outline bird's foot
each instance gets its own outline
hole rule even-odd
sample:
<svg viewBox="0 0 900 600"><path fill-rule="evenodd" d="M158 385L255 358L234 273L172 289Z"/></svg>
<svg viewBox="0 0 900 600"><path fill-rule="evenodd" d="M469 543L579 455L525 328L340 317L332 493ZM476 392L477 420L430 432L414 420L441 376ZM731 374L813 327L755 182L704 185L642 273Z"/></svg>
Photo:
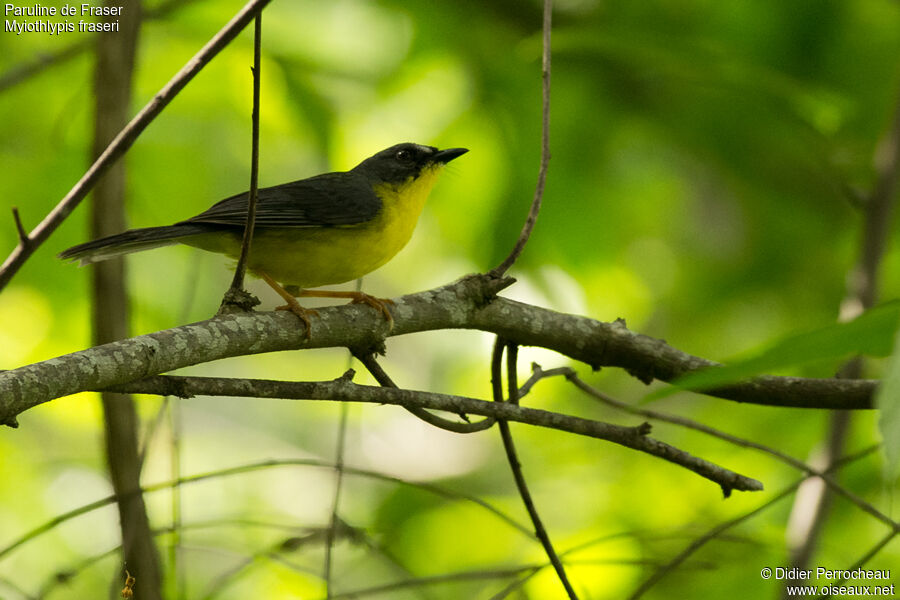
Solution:
<svg viewBox="0 0 900 600"><path fill-rule="evenodd" d="M388 324L388 331L392 330L394 322L392 315L386 306L395 304L391 299L379 298L360 292L354 292L355 295L352 297L351 304L365 304L379 310L385 318Z"/></svg>
<svg viewBox="0 0 900 600"><path fill-rule="evenodd" d="M276 310L288 310L297 316L304 324L306 329L305 336L306 341L309 341L311 337L311 327L310 316L318 316L318 312L315 310L302 307L296 299L291 297L292 298L284 298L287 300L288 304L276 307Z"/></svg>

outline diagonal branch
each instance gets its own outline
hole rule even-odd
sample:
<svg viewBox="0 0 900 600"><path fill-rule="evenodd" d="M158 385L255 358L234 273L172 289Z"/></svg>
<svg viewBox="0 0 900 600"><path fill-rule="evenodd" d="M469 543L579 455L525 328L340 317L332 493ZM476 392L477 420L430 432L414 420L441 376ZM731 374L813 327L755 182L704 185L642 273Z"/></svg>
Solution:
<svg viewBox="0 0 900 600"><path fill-rule="evenodd" d="M849 574L863 567L889 543L897 536L898 531L892 531L887 534L878 541L856 561L840 572ZM833 587L839 587L848 581L848 577L842 577L833 583ZM833 597L829 594L823 592L823 595L819 596L819 600ZM894 588L893 583L890 586L892 593Z"/></svg>
<svg viewBox="0 0 900 600"><path fill-rule="evenodd" d="M779 492L757 508L715 526L693 541L681 552L668 562L658 569L629 596L628 600L636 600L667 575L675 571L693 554L707 543L721 536L721 534L765 510L787 497L800 486L806 478L801 478ZM876 448L867 448L862 451L844 458L830 466L826 472L830 473L871 453Z"/></svg>
<svg viewBox="0 0 900 600"><path fill-rule="evenodd" d="M803 482L802 478L778 493L756 508L727 521L721 523L711 528L704 534L691 542L687 547L668 562L660 567L629 596L627 600L637 600L652 587L667 575L675 571L693 554L707 543L717 538L726 531L746 521L752 517L764 511L790 495Z"/></svg>
<svg viewBox="0 0 900 600"><path fill-rule="evenodd" d="M238 14L205 45L153 98L112 141L76 184L57 205L28 236L28 243L19 243L0 268L0 291L4 288L29 257L59 226L96 184L99 179L131 146L143 131L202 68L220 51L231 42L244 27L268 4L271 0L250 0Z"/></svg>
<svg viewBox="0 0 900 600"><path fill-rule="evenodd" d="M255 472L260 470L279 467L312 467L333 470L337 466L330 462L306 458L290 458L286 459L267 459L179 477L170 480L145 485L130 494L147 494L159 491L178 489L184 485ZM377 471L344 465L345 474L413 488L450 501L470 502L530 539L534 538L533 533L495 506L479 497L427 482L421 482L391 475ZM4 559L39 537L76 518L109 505L116 501L116 496L112 495L82 505L55 516L0 546L0 559Z"/></svg>

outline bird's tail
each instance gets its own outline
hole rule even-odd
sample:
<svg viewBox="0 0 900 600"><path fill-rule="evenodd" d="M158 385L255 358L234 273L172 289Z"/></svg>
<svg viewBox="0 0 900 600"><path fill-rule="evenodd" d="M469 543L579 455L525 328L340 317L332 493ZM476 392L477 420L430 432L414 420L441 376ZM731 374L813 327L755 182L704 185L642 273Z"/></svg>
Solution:
<svg viewBox="0 0 900 600"><path fill-rule="evenodd" d="M202 225L188 224L178 224L176 225L134 229L74 246L58 254L59 258L69 260L78 260L81 265L102 261L121 255L173 244L177 243L185 237L208 232L209 228Z"/></svg>

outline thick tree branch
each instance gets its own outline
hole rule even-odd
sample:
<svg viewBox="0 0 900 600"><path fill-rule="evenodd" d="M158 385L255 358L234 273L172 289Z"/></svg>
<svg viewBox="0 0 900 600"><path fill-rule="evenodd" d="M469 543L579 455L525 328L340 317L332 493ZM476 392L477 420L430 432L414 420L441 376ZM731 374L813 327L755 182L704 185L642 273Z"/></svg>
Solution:
<svg viewBox="0 0 900 600"><path fill-rule="evenodd" d="M205 321L111 343L0 373L0 424L16 426L16 415L43 402L82 391L102 389L187 366L234 356L277 351L327 347L372 347L387 332L385 323L374 310L357 304L319 309L309 339L295 315L281 311L219 316ZM621 321L609 323L567 314L491 296L511 282L482 276L470 276L443 287L395 299L393 335L452 328L488 331L518 344L545 347L595 367L612 366L624 368L648 382L654 378L667 381L689 372L717 364L676 349L659 340L629 331ZM878 381L765 376L703 393L734 400L776 406L866 409L872 407L872 396Z"/></svg>
<svg viewBox="0 0 900 600"><path fill-rule="evenodd" d="M757 491L763 488L759 481L740 475L647 436L649 426L626 427L542 410L439 393L353 384L351 371L336 380L321 382L294 382L269 380L202 377L156 376L112 387L118 392L172 395L187 398L200 394L204 395L309 400L345 401L418 407L457 413L463 412L533 425L604 440L658 457L686 468L720 485L727 494L732 489L743 491Z"/></svg>

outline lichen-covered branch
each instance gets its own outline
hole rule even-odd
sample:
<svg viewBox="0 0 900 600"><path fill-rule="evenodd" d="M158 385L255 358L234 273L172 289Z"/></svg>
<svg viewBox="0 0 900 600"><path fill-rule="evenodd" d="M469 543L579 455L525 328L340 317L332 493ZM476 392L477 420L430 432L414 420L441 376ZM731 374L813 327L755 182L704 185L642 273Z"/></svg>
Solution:
<svg viewBox="0 0 900 600"><path fill-rule="evenodd" d="M610 323L558 312L493 296L513 280L471 275L446 286L394 299L394 328L388 333L385 320L368 306L350 305L318 309L309 338L297 317L288 312L261 312L220 316L211 319L100 346L0 373L0 423L15 426L17 415L37 405L59 397L83 391L108 388L183 367L239 355L323 347L372 347L386 337L440 329L470 329L491 332L518 344L548 348L597 368L607 366L622 367L645 382L657 379L669 382L680 375L717 364L683 352L657 339L632 332L620 321ZM766 376L702 393L744 402L790 407L860 409L871 408L876 381Z"/></svg>

